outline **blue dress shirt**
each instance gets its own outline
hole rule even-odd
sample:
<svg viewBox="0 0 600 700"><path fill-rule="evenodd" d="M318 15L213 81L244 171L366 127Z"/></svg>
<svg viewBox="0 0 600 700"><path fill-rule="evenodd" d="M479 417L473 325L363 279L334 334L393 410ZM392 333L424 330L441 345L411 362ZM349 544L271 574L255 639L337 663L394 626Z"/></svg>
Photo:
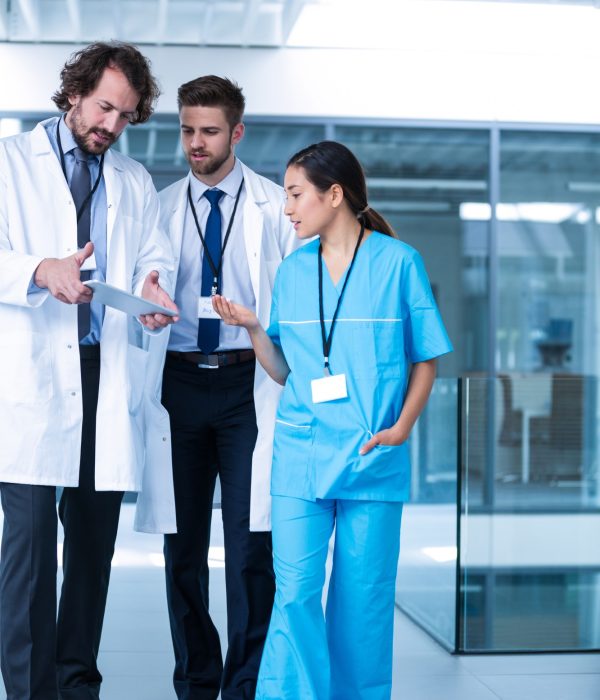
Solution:
<svg viewBox="0 0 600 700"><path fill-rule="evenodd" d="M92 199L91 210L91 222L90 239L94 246L94 253L96 261L96 270L91 272L91 279L106 282L107 252L107 204L104 178L103 176ZM73 150L77 145L70 130L67 126L64 118L60 118L59 131L64 157L68 184L70 182L75 164ZM98 302L91 301L91 314L90 333L81 340L80 344L84 345L99 344L101 337L101 331L104 314L104 306ZM52 147L60 162L59 148L56 137L56 129L58 118L48 123L45 128ZM92 187L99 173L99 157L89 154L88 159Z"/></svg>

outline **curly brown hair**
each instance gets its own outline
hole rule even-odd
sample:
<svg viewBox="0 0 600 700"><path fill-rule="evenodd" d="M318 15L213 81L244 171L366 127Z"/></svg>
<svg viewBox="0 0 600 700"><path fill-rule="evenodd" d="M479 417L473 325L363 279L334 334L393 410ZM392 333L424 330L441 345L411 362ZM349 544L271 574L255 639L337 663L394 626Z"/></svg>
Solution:
<svg viewBox="0 0 600 700"><path fill-rule="evenodd" d="M71 107L68 97L76 95L85 96L93 92L107 67L116 68L124 74L131 86L140 96L135 115L130 121L133 124L146 122L153 113L155 104L160 94L158 83L151 72L150 61L140 53L138 49L131 44L115 41L109 42L95 42L71 55L60 72L61 84L60 89L55 92L52 99L60 111L67 112Z"/></svg>

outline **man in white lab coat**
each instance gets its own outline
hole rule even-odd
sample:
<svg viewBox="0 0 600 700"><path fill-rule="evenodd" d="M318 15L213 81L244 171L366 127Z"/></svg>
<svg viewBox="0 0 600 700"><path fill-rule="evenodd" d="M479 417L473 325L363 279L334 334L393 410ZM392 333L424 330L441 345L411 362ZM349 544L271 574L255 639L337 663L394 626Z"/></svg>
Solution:
<svg viewBox="0 0 600 700"><path fill-rule="evenodd" d="M268 325L272 290L277 267L296 245L294 230L283 212L283 188L251 171L234 156L234 148L243 136L244 97L237 84L216 76L203 76L181 86L178 95L182 146L191 169L189 175L161 192L161 218L170 237L178 267L174 297L182 319L168 334L152 340L152 368L155 372L167 352L162 385L162 401L170 416L177 533L164 536L168 603L175 656L174 686L180 700L217 699L238 700L254 698L258 668L272 608L274 585L270 532L270 472L275 411L280 389L256 363L246 330L223 325L212 309L210 295L219 292L254 309L263 323ZM220 480L225 549L228 637L227 656L223 664L218 634L208 611L208 556L213 495L217 473ZM169 508L169 492L156 486L164 481L164 461L170 462L169 443L157 429L154 447L147 452L146 483L138 501L137 529L174 533L175 523Z"/></svg>
<svg viewBox="0 0 600 700"><path fill-rule="evenodd" d="M121 501L124 491L141 489L144 434L141 411L145 357L142 337L170 323L163 313L136 319L94 302L84 279L95 278L175 309L163 285L170 290L173 265L170 245L159 227L157 194L143 166L109 149L128 123L147 121L159 92L147 61L131 44L95 43L74 54L61 71L61 86L53 98L62 115L39 123L33 131L0 141L0 476L0 492L4 517L0 571L0 660L9 700L87 700L98 697L102 678L96 664ZM64 527L63 567L64 580L56 622L56 486L64 487L58 511Z"/></svg>

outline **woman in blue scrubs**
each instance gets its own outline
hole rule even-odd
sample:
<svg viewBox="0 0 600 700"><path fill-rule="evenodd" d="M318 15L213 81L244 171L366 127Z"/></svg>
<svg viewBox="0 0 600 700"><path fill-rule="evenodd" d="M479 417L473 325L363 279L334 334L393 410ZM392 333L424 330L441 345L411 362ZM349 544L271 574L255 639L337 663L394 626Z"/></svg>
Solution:
<svg viewBox="0 0 600 700"><path fill-rule="evenodd" d="M265 332L252 312L217 295L213 304L226 323L246 327L260 362L273 379L285 386L277 413L271 483L273 544L277 591L256 690L256 700L389 700L391 692L394 597L403 502L409 498L410 472L407 439L428 398L435 376L435 358L452 350L434 299L422 261L416 250L397 239L386 221L368 206L364 172L355 157L344 145L326 141L305 148L290 159L285 175L286 209L300 239L315 238L284 260L279 269L274 290L270 328ZM328 544L335 527L333 562L325 615L321 604Z"/></svg>

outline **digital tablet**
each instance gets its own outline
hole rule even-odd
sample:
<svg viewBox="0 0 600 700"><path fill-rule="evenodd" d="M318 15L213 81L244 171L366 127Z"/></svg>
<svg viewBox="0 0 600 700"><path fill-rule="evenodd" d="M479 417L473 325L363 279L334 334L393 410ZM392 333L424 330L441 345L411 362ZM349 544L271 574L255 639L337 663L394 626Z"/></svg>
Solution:
<svg viewBox="0 0 600 700"><path fill-rule="evenodd" d="M113 286L97 280L89 280L82 283L93 290L93 296L94 300L111 307L119 310L136 317L140 315L159 313L169 316L175 316L177 312L160 305L139 297Z"/></svg>

